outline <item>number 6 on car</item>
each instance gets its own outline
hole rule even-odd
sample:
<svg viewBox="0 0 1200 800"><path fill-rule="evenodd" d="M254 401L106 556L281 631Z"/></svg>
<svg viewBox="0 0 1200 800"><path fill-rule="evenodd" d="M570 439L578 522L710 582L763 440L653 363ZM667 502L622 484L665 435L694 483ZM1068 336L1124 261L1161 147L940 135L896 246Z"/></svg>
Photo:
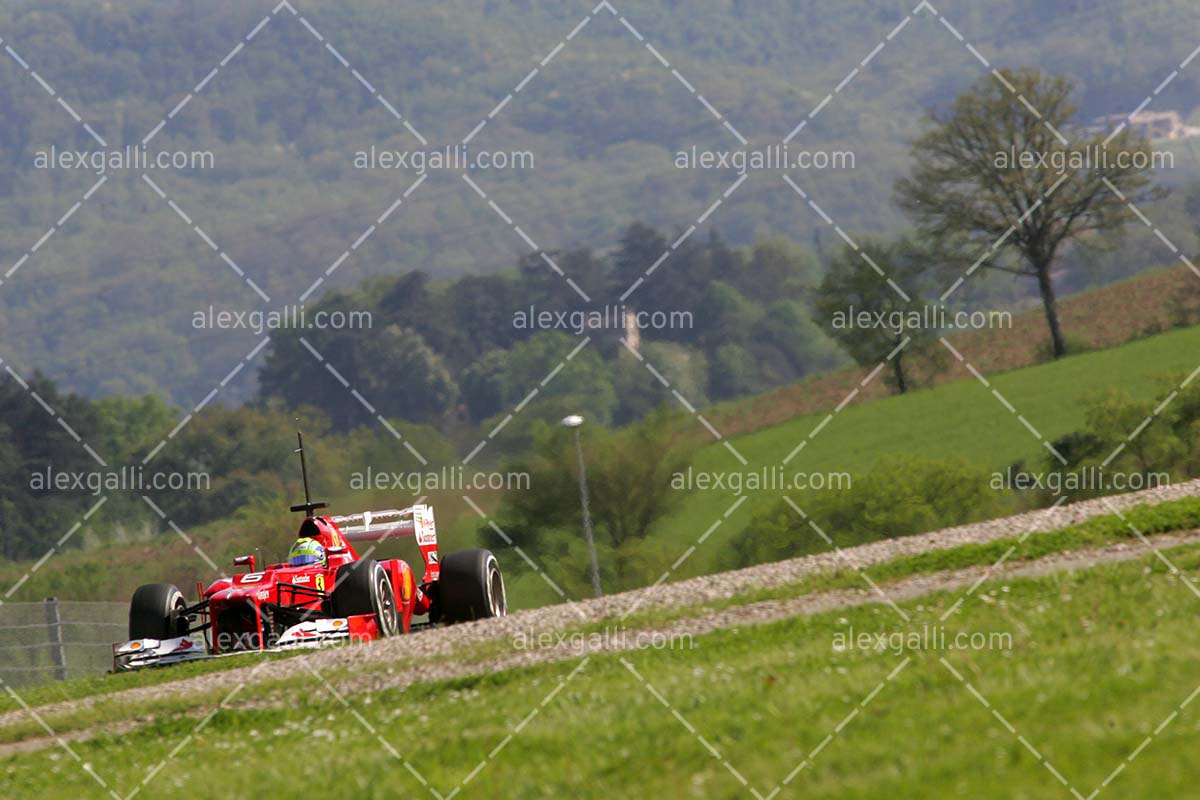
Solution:
<svg viewBox="0 0 1200 800"><path fill-rule="evenodd" d="M310 501L302 438L298 436L306 503L291 508L305 513L288 559L256 571L255 555L239 556L233 564L248 571L198 588L199 599L191 604L173 584L147 584L137 589L130 604L129 641L113 645L114 670L129 670L233 654L368 641L410 631L418 627L505 616L507 609L502 576L495 556L488 550L469 550L439 556L433 510L425 504L397 510L370 511L344 516L316 516L327 504ZM364 559L354 550L354 543L377 542L399 536L415 536L423 562L423 577L418 585L410 565L402 559ZM413 617L425 615L429 622L413 624Z"/></svg>

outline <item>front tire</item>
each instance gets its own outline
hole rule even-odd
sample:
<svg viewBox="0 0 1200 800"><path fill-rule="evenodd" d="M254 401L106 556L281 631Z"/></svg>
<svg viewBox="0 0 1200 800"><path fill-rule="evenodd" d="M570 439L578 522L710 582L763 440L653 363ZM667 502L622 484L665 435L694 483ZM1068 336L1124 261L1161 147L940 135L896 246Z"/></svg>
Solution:
<svg viewBox="0 0 1200 800"><path fill-rule="evenodd" d="M386 569L376 561L369 559L346 564L339 568L333 592L333 604L335 613L341 617L369 614L374 614L381 638L399 633L399 619L392 585Z"/></svg>
<svg viewBox="0 0 1200 800"><path fill-rule="evenodd" d="M507 608L503 580L496 557L489 551L482 548L449 554L442 559L438 584L439 621L451 623L506 616Z"/></svg>
<svg viewBox="0 0 1200 800"><path fill-rule="evenodd" d="M187 635L188 621L183 612L188 605L182 593L176 586L169 584L148 584L140 587L136 590L131 601L129 619L129 636L130 640L143 639L169 639Z"/></svg>

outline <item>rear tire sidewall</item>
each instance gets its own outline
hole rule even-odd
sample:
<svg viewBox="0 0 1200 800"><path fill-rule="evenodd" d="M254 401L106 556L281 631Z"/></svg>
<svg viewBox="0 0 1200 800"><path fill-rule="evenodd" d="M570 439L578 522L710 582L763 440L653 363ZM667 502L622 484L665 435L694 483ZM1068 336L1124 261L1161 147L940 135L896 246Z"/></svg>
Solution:
<svg viewBox="0 0 1200 800"><path fill-rule="evenodd" d="M507 606L502 574L495 556L488 550L479 549L456 552L444 557L441 562L438 584L438 621L451 623L506 616Z"/></svg>

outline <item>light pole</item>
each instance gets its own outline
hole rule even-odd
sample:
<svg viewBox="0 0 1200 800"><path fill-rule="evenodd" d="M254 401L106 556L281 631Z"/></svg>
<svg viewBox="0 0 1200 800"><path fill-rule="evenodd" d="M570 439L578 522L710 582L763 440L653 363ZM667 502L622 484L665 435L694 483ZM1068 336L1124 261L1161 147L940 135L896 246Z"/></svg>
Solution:
<svg viewBox="0 0 1200 800"><path fill-rule="evenodd" d="M584 421L583 417L579 415L571 415L562 419L561 425L567 428L573 429L578 465L579 482L584 534L591 562L591 576L594 593L597 598L602 596L598 563L594 540L589 507L585 467L580 435L580 429Z"/></svg>

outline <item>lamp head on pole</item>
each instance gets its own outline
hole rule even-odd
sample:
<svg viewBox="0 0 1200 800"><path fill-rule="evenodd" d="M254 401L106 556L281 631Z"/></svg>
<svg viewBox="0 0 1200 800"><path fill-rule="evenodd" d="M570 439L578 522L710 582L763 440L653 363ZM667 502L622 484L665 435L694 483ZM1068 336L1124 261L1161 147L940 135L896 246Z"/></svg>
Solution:
<svg viewBox="0 0 1200 800"><path fill-rule="evenodd" d="M563 418L560 423L563 427L570 428L579 428L584 423L584 418L579 415L570 415Z"/></svg>

